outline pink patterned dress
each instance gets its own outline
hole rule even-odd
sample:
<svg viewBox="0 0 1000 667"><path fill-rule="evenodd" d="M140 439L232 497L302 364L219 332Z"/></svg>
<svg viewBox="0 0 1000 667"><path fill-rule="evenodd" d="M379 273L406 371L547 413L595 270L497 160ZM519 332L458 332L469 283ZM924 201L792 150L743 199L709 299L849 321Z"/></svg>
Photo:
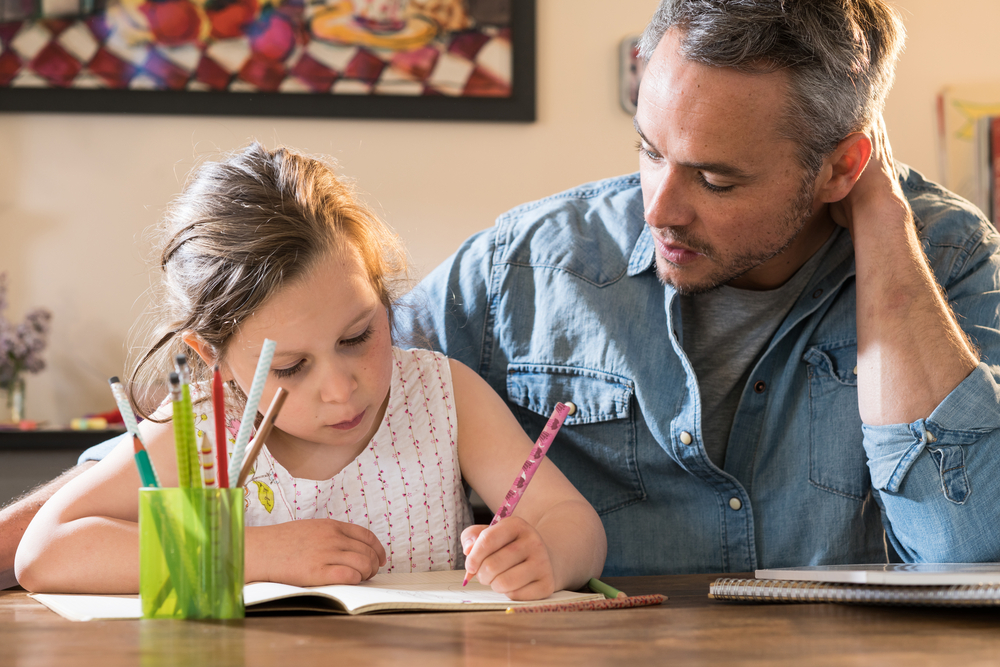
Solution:
<svg viewBox="0 0 1000 667"><path fill-rule="evenodd" d="M367 448L332 479L312 480L292 477L264 446L246 485L246 526L270 525L298 519L327 518L364 526L375 534L386 550L387 561L381 572L415 572L461 568L465 564L460 542L461 531L472 523L471 508L463 487L457 451L457 423L448 358L432 351L393 349L394 362L388 406L382 423Z"/></svg>

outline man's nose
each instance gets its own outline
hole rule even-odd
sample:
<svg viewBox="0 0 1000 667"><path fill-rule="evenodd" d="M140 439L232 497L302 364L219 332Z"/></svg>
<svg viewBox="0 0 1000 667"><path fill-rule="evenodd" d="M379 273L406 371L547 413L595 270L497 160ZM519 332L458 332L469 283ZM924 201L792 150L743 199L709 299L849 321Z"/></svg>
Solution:
<svg viewBox="0 0 1000 667"><path fill-rule="evenodd" d="M643 180L645 209L644 213L647 224L657 229L687 225L695 219L693 208L689 202L681 170L675 167L665 165Z"/></svg>

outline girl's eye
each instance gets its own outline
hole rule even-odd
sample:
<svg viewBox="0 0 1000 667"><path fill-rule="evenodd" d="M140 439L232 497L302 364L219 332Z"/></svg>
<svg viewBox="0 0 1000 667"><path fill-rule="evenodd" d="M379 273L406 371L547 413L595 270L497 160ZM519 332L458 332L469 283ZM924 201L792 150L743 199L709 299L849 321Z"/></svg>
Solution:
<svg viewBox="0 0 1000 667"><path fill-rule="evenodd" d="M355 346L360 345L367 341L371 337L372 333L372 329L369 327L362 333L360 335L353 338L343 340L342 343L347 346Z"/></svg>
<svg viewBox="0 0 1000 667"><path fill-rule="evenodd" d="M305 360L300 360L298 363L291 367L283 369L273 369L273 372L276 378L287 378L299 372L302 368L304 366Z"/></svg>

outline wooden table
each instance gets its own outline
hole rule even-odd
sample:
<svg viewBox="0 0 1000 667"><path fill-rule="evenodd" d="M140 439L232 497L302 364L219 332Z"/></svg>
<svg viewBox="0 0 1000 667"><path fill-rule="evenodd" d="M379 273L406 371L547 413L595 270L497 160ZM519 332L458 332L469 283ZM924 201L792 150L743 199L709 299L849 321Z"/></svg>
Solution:
<svg viewBox="0 0 1000 667"><path fill-rule="evenodd" d="M1000 609L948 609L829 605L737 605L707 600L708 585L717 575L608 578L607 582L631 594L662 593L670 597L661 607L595 612L516 614L497 612L374 615L353 617L325 615L254 616L231 622L161 621L116 621L77 623L67 621L32 600L21 590L0 591L0 665L38 666L53 665L259 665L263 667L296 667L300 665L435 665L613 665L617 667L651 664L747 665L983 665L1000 663Z"/></svg>

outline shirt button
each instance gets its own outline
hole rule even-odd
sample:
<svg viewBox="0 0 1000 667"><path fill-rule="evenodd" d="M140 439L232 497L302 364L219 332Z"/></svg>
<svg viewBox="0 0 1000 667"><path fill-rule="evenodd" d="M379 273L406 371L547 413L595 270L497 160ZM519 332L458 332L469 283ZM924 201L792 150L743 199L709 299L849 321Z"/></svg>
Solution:
<svg viewBox="0 0 1000 667"><path fill-rule="evenodd" d="M684 431L680 433L680 441L685 445L689 445L693 442L693 438L689 432Z"/></svg>
<svg viewBox="0 0 1000 667"><path fill-rule="evenodd" d="M763 393L766 389L766 383L763 381L757 381L754 385L754 391L759 394Z"/></svg>
<svg viewBox="0 0 1000 667"><path fill-rule="evenodd" d="M739 498L734 497L729 500L729 506L734 510L741 510L742 504Z"/></svg>
<svg viewBox="0 0 1000 667"><path fill-rule="evenodd" d="M567 416L573 416L577 411L577 406L572 402L568 400L565 404L567 408Z"/></svg>

